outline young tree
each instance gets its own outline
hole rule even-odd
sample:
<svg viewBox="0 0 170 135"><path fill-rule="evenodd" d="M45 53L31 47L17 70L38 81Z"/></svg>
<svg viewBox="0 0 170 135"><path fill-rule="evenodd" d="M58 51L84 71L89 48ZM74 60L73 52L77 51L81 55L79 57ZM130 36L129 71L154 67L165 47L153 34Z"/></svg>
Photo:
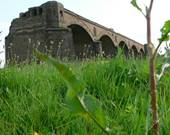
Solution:
<svg viewBox="0 0 170 135"><path fill-rule="evenodd" d="M147 26L147 50L149 57L149 63L150 81L150 86L151 94L150 92L151 98L151 105L153 121L153 129L154 135L158 135L159 133L159 127L158 114L157 95L156 80L156 76L155 62L157 53L160 47L163 42L169 40L170 26L170 20L166 21L162 29L161 30L162 35L161 36L159 39L159 43L156 49L152 43L151 36L151 13L154 1L155 0L150 0L150 3L148 7L147 6L145 7L146 11L146 13L144 13L142 9L138 6L137 1L138 0L132 0L131 3L134 7L138 9L144 16L146 18Z"/></svg>

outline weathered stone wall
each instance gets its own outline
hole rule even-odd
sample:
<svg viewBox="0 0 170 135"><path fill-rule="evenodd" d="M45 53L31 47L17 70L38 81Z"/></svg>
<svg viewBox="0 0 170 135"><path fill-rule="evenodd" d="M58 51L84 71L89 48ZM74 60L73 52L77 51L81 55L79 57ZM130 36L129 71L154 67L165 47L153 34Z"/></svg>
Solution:
<svg viewBox="0 0 170 135"><path fill-rule="evenodd" d="M6 59L11 61L12 60L23 61L27 59L30 60L32 58L32 54L33 48L35 48L37 46L41 46L41 48L45 48L44 47L45 43L46 43L45 39L46 39L45 35L45 31L44 30L40 30L38 31L33 31L25 32L27 31L13 33L13 34L8 35L8 37L6 37Z"/></svg>
<svg viewBox="0 0 170 135"><path fill-rule="evenodd" d="M61 57L61 58L70 56L70 57L74 55L74 51L72 37L72 33L70 29L66 28L62 28L58 27L59 25L59 19L58 15L59 10L63 7L60 3L54 2L48 2L38 7L29 8L29 10L24 13L20 13L20 17L13 20L10 27L10 31L8 36L6 38L6 43L5 41L6 49L6 57L7 61L15 60L19 61L30 60L33 58L33 49L37 48L41 51L48 53L56 57Z"/></svg>
<svg viewBox="0 0 170 135"><path fill-rule="evenodd" d="M47 41L48 39L47 44L47 49L51 51L50 54L51 54L55 57L66 58L71 57L69 58L73 58L75 54L74 50L72 34L71 30L67 28L68 29L62 28L58 28L56 29L50 29L48 30L47 28Z"/></svg>
<svg viewBox="0 0 170 135"><path fill-rule="evenodd" d="M48 53L55 57L64 58L78 58L78 59L94 57L99 54L102 55L103 51L105 57L109 56L110 57L115 56L117 52L117 48L120 47L122 42L125 46L125 55L129 56L128 53L132 52L135 56L139 54L142 55L145 53L144 46L129 38L113 31L113 30L96 23L78 15L64 8L62 4L55 1L50 1L45 3L38 7L34 7L30 8L25 12L20 14L19 18L14 19L11 24L9 34L6 38L6 57L7 61L15 60L19 61L30 60L33 58L33 49L38 48L40 51Z"/></svg>

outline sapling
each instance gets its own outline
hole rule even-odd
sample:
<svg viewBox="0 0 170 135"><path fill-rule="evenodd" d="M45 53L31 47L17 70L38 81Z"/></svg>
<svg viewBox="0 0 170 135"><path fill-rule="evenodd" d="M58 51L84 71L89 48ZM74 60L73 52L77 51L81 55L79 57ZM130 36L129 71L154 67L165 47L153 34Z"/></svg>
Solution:
<svg viewBox="0 0 170 135"><path fill-rule="evenodd" d="M166 21L164 25L161 30L161 37L159 39L159 43L155 49L154 45L152 44L151 35L151 13L154 1L155 0L150 0L150 5L145 7L146 11L144 14L143 10L138 6L137 1L138 0L132 0L131 3L134 7L140 11L146 19L147 25L147 51L149 58L149 63L150 81L150 87L151 103L152 115L153 123L152 128L153 126L153 131L154 135L158 135L159 133L159 124L158 113L157 96L157 87L156 74L155 63L157 54L160 47L164 41L168 41L169 40L170 26L170 20Z"/></svg>

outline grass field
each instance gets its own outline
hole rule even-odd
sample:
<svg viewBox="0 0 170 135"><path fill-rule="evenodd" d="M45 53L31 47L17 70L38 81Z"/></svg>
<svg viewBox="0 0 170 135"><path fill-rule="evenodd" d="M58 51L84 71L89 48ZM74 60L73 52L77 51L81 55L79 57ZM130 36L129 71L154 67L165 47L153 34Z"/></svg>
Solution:
<svg viewBox="0 0 170 135"><path fill-rule="evenodd" d="M67 87L64 81L54 67L46 64L38 65L34 63L28 65L16 65L0 70L0 135L32 135L35 130L37 132L41 135L103 135L104 133L90 120L86 120L80 117L72 115L65 105L65 99L64 99ZM86 82L86 92L90 93L96 97L101 101L103 109L105 112L109 125L113 129L111 134L116 135L139 135L152 134L151 125L149 86L148 63L146 60L127 60L121 57L119 57L109 60L95 60L83 62L78 62L68 63L75 73L78 76ZM158 87L158 91L160 134L163 135L170 135L170 77L169 79L170 72L166 72L165 76L160 81Z"/></svg>

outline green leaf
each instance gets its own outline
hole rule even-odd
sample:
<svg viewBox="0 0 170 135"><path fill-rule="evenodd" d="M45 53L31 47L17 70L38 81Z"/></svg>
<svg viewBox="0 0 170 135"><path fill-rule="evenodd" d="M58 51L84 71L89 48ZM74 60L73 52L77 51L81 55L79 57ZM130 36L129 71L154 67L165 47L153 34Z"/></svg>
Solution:
<svg viewBox="0 0 170 135"><path fill-rule="evenodd" d="M76 95L75 91L71 89L68 89L66 96L66 103L68 107L71 112L77 114L84 115L86 112L80 101L80 96Z"/></svg>
<svg viewBox="0 0 170 135"><path fill-rule="evenodd" d="M66 96L66 103L70 111L76 114L79 114L83 116L87 116L92 119L93 119L96 124L107 134L108 134L108 131L106 129L106 119L103 112L100 104L98 100L92 96L88 95L83 95L83 91L85 90L85 84L81 80L77 79L75 75L73 73L70 68L54 59L38 51L34 51L34 54L40 59L44 61L53 65L59 72L63 77L67 83L68 87L69 86Z"/></svg>
<svg viewBox="0 0 170 135"><path fill-rule="evenodd" d="M100 102L94 97L90 95L78 96L75 95L74 91L70 90L69 89L66 97L66 100L68 107L72 113L78 114L82 116L83 117L92 119L104 132L108 134L108 132L109 128L107 128L106 119L106 118L102 110L102 108Z"/></svg>
<svg viewBox="0 0 170 135"><path fill-rule="evenodd" d="M97 121L98 125L99 125L104 129L106 130L107 125L106 124L106 119L104 113L103 113L101 105L99 101L94 97L90 95L85 95L83 98L83 103L84 107L89 114L96 123Z"/></svg>
<svg viewBox="0 0 170 135"><path fill-rule="evenodd" d="M84 82L80 81L82 80L77 79L75 75L73 73L71 69L72 68L70 68L63 64L59 62L53 58L38 51L34 51L34 53L39 59L51 64L56 68L65 80L66 81L68 86L69 86L69 88L75 91L75 94L77 94L85 89L85 85Z"/></svg>
<svg viewBox="0 0 170 135"><path fill-rule="evenodd" d="M142 11L142 9L138 6L137 1L138 0L132 0L131 3L132 5L140 11Z"/></svg>
<svg viewBox="0 0 170 135"><path fill-rule="evenodd" d="M66 97L66 100L68 107L69 108L71 112L78 114L84 117L85 115L87 119L88 118L91 118L104 132L108 132L106 131L110 128L107 128L106 122L106 118L102 110L102 108L100 102L94 97L90 95L86 95L82 96L78 95L77 97L74 92L75 91L70 90L69 89Z"/></svg>
<svg viewBox="0 0 170 135"><path fill-rule="evenodd" d="M160 36L159 41L160 43L164 41L168 41L170 38L169 34L170 32L170 20L166 21L164 25L161 29L160 32L161 30L161 38Z"/></svg>

